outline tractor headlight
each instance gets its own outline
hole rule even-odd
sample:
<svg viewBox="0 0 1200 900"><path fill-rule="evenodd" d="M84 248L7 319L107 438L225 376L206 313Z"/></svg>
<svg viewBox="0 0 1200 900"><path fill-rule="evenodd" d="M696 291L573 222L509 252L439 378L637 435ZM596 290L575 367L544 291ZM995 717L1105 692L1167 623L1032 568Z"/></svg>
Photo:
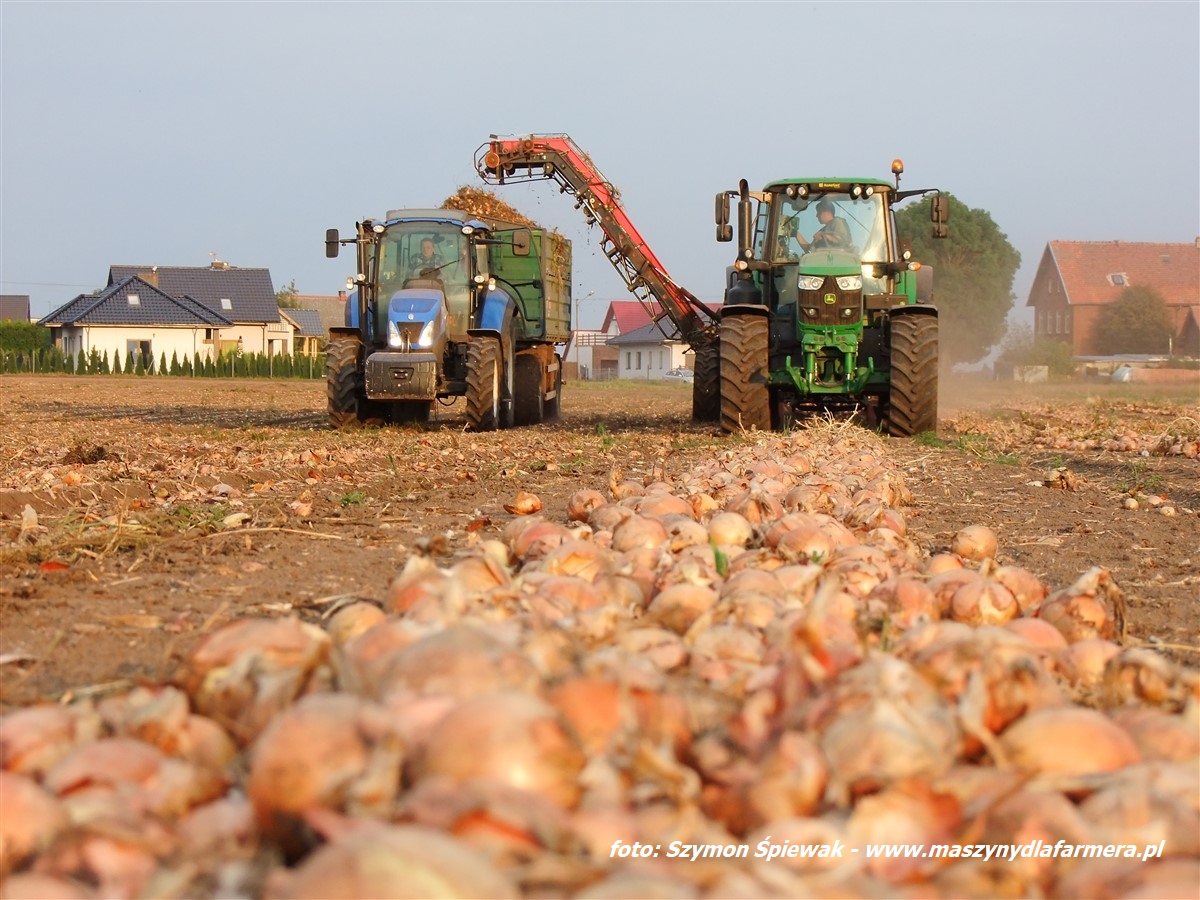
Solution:
<svg viewBox="0 0 1200 900"><path fill-rule="evenodd" d="M800 275L796 281L800 290L811 291L820 290L823 285L825 280L824 276L806 275Z"/></svg>
<svg viewBox="0 0 1200 900"><path fill-rule="evenodd" d="M849 318L856 314L857 310L847 307L842 309L842 316L845 318Z"/></svg>
<svg viewBox="0 0 1200 900"><path fill-rule="evenodd" d="M419 335L417 342L417 346L424 348L428 348L432 346L436 319L432 319L424 325Z"/></svg>
<svg viewBox="0 0 1200 900"><path fill-rule="evenodd" d="M836 281L839 288L844 291L862 290L862 277L859 273L858 275L844 276L838 277Z"/></svg>
<svg viewBox="0 0 1200 900"><path fill-rule="evenodd" d="M402 339L396 322L389 320L388 325L388 346L393 348L402 346Z"/></svg>

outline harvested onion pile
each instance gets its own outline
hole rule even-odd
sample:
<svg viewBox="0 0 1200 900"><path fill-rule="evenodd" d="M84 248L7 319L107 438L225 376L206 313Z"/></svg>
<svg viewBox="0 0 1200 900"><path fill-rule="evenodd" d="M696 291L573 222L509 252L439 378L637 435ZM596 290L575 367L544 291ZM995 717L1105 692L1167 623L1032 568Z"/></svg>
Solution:
<svg viewBox="0 0 1200 900"><path fill-rule="evenodd" d="M516 516L495 539L446 568L416 557L391 581L384 608L365 603L344 607L321 626L294 620L243 619L208 636L173 683L64 707L30 707L0 719L0 895L74 897L447 897L1194 896L1200 874L1200 682L1196 673L1147 650L1123 647L1124 597L1103 568L1091 568L1073 585L1051 590L1029 572L995 561L1001 537L980 526L962 531L948 549L929 555L906 536L904 483L866 432L812 430L724 450L669 483L613 480L606 490L580 489L563 513ZM867 858L867 843L924 845L1026 844L1161 844L1162 857L1148 860ZM861 848L841 856L754 857L761 843ZM748 858L669 858L673 845L750 847Z"/></svg>

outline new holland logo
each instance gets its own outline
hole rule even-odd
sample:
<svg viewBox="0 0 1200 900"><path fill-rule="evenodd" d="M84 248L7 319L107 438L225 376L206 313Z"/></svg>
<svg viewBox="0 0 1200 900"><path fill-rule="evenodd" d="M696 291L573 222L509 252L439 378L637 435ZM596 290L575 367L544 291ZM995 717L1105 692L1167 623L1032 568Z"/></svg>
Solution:
<svg viewBox="0 0 1200 900"><path fill-rule="evenodd" d="M828 305L832 305L836 303L836 294L832 293L826 293L823 298L823 302Z"/></svg>

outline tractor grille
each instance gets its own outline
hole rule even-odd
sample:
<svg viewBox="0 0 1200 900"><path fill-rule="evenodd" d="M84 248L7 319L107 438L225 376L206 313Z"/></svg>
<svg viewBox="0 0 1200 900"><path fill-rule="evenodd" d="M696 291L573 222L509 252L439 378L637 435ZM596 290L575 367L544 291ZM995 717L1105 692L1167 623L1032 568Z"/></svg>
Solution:
<svg viewBox="0 0 1200 900"><path fill-rule="evenodd" d="M828 277L821 289L814 291L800 291L798 300L799 320L802 325L846 325L855 323L861 316L861 291L843 291L838 287L834 278Z"/></svg>

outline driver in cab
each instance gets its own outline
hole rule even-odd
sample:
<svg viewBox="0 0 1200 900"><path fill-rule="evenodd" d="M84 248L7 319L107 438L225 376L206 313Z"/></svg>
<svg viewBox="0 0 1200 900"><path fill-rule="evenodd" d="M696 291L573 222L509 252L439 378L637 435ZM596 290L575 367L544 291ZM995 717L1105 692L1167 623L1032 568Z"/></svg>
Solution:
<svg viewBox="0 0 1200 900"><path fill-rule="evenodd" d="M849 249L853 243L849 228L844 219L836 216L833 202L826 198L817 203L817 218L821 226L814 234L810 242L797 230L796 237L797 242L804 252L819 249Z"/></svg>
<svg viewBox="0 0 1200 900"><path fill-rule="evenodd" d="M434 241L430 238L424 238L421 242L420 255L415 258L410 267L410 277L420 277L424 275L434 275L436 270L445 264L435 249Z"/></svg>

